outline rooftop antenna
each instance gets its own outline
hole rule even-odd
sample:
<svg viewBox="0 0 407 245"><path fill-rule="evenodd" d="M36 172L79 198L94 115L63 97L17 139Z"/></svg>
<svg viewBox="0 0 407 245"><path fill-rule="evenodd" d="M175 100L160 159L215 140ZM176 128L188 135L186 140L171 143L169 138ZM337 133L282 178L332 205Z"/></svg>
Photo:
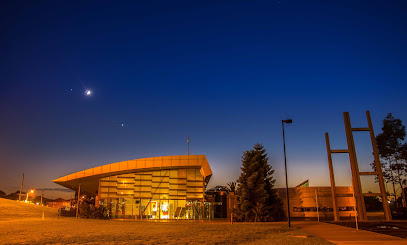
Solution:
<svg viewBox="0 0 407 245"><path fill-rule="evenodd" d="M188 149L187 154L189 157L189 144L190 140L189 142L189 137L188 135L187 141L188 145Z"/></svg>

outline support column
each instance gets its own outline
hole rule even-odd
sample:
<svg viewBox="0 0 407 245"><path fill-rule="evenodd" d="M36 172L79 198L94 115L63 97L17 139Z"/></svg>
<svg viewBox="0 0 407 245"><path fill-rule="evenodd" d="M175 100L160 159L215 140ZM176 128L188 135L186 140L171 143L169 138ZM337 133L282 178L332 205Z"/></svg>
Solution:
<svg viewBox="0 0 407 245"><path fill-rule="evenodd" d="M331 190L332 201L333 205L334 213L334 219L335 221L339 221L340 219L338 212L337 198L336 191L335 181L334 174L333 166L332 161L330 144L329 137L328 133L325 133L326 145L327 149L328 161L330 174Z"/></svg>
<svg viewBox="0 0 407 245"><path fill-rule="evenodd" d="M391 212L388 203L387 195L383 178L383 175L380 160L379 154L373 128L369 111L366 111L366 113L371 140L374 156L376 168L380 190L382 197L382 202L384 213L384 214L386 221L391 221L392 219Z"/></svg>
<svg viewBox="0 0 407 245"><path fill-rule="evenodd" d="M205 208L204 204L205 198L205 178L203 177L202 176L203 180L203 191L202 195L203 193L202 202L202 220L204 220L204 212Z"/></svg>
<svg viewBox="0 0 407 245"><path fill-rule="evenodd" d="M79 208L80 194L81 185L79 182L79 186L77 196L77 206L76 213L76 217L78 220Z"/></svg>
<svg viewBox="0 0 407 245"><path fill-rule="evenodd" d="M100 194L101 190L100 192L101 186L101 178L99 178L98 185L98 191L96 196L95 197L95 207L98 208L99 206L99 200L100 202L99 198Z"/></svg>

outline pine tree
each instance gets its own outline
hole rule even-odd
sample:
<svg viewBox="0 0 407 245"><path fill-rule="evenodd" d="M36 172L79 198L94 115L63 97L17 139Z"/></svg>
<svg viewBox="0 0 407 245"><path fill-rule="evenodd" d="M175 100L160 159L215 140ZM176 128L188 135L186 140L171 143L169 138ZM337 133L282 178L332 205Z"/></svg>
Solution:
<svg viewBox="0 0 407 245"><path fill-rule="evenodd" d="M283 211L281 207L281 203L276 193L276 190L273 189L275 181L272 176L274 172L268 162L267 152L261 144L256 144L252 150L243 152L242 160L241 175L237 181L238 185L236 190L237 200L237 205L236 216L238 221L275 221L281 219L283 216Z"/></svg>

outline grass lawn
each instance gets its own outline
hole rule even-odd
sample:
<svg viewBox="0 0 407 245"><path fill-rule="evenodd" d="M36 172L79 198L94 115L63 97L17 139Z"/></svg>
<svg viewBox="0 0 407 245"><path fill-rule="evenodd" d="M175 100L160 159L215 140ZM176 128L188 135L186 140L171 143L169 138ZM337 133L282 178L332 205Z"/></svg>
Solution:
<svg viewBox="0 0 407 245"><path fill-rule="evenodd" d="M44 216L51 218L51 217L56 218L58 214L57 209L53 208L39 206L34 204L29 204L21 202L14 201L6 199L0 198L0 224L5 223L2 221L11 221L15 220L16 221L24 219L24 220L31 219L37 219L42 217L42 212L44 212Z"/></svg>
<svg viewBox="0 0 407 245"><path fill-rule="evenodd" d="M5 244L73 244L77 243L86 244L201 244L325 244L332 244L320 238L310 236L303 238L309 234L298 228L289 229L285 223L236 223L232 224L225 222L175 221L167 222L137 221L107 220L96 220L68 218L57 218L55 209L11 201L0 198L0 243ZM44 210L45 220L40 219Z"/></svg>

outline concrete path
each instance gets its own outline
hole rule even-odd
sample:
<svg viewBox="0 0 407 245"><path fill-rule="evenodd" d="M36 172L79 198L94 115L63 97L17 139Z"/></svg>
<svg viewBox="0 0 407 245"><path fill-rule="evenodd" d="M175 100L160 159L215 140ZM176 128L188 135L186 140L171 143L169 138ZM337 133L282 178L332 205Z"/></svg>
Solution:
<svg viewBox="0 0 407 245"><path fill-rule="evenodd" d="M407 244L407 240L400 238L373 232L361 230L356 231L355 229L351 228L322 222L312 221L293 221L292 224L314 235L325 239L335 244L345 245L354 244L382 244L380 245L387 244L397 245L400 244Z"/></svg>

